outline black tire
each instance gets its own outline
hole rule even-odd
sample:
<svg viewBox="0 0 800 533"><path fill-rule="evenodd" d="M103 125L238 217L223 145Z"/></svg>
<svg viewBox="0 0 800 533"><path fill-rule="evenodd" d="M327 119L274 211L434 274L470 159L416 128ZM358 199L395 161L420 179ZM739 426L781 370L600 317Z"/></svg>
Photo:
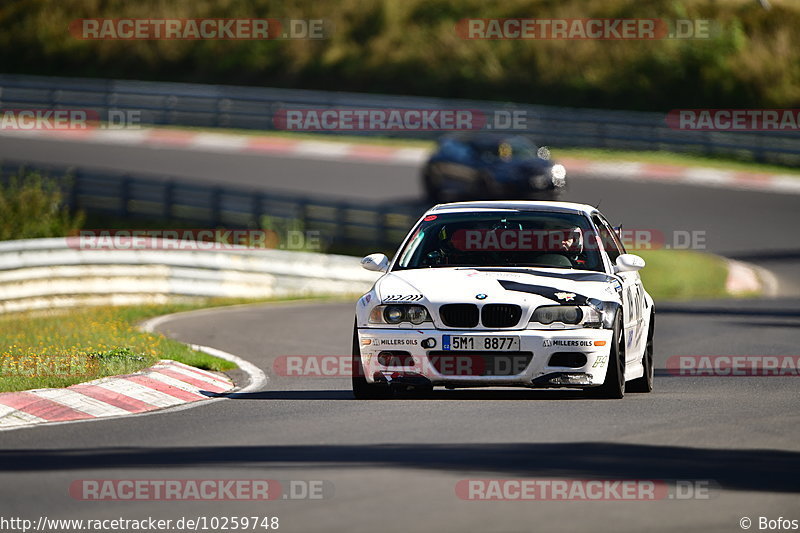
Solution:
<svg viewBox="0 0 800 533"><path fill-rule="evenodd" d="M549 192L549 195L550 201L560 201L564 191L563 190L563 189L558 188L560 189L553 189L553 190Z"/></svg>
<svg viewBox="0 0 800 533"><path fill-rule="evenodd" d="M423 182L426 198L429 203L434 204L442 203L443 199L442 192L440 188L441 184L441 178L437 179L433 174L437 171L430 167L425 170L423 177Z"/></svg>
<svg viewBox="0 0 800 533"><path fill-rule="evenodd" d="M653 312L651 314L645 350L642 363L644 367L644 372L643 376L634 380L627 384L627 391L634 393L649 393L653 390L654 376L654 350L653 346L654 326L655 318Z"/></svg>
<svg viewBox="0 0 800 533"><path fill-rule="evenodd" d="M485 172L481 172L476 177L475 181L472 186L469 195L471 199L478 200L489 200L493 199L492 190L492 184L493 180L492 176Z"/></svg>
<svg viewBox="0 0 800 533"><path fill-rule="evenodd" d="M368 383L365 377L365 371L361 362L360 347L356 327L354 323L352 353L352 389L354 397L359 400L376 399L383 399L390 398L392 393L389 387Z"/></svg>
<svg viewBox="0 0 800 533"><path fill-rule="evenodd" d="M554 189L553 190L539 191L533 191L528 194L527 198L531 200L542 201L559 201L561 197L561 191Z"/></svg>
<svg viewBox="0 0 800 533"><path fill-rule="evenodd" d="M594 388L588 389L589 395L596 398L611 399L620 399L624 397L626 387L624 374L625 370L625 343L622 319L622 310L620 309L615 317L611 351L609 357L608 367L603 385Z"/></svg>

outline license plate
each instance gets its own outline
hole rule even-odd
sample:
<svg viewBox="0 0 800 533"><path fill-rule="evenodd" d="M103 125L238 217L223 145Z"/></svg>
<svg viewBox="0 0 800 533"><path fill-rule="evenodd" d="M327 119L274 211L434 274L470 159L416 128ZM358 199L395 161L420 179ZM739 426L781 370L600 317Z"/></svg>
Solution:
<svg viewBox="0 0 800 533"><path fill-rule="evenodd" d="M520 351L520 340L518 336L463 336L443 335L443 350L448 351L488 351L493 352L516 351Z"/></svg>

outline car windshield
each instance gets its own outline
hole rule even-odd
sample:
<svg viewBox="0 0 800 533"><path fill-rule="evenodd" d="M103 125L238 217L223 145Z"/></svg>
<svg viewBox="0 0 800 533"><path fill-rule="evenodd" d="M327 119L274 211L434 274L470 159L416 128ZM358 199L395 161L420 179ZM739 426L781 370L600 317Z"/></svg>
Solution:
<svg viewBox="0 0 800 533"><path fill-rule="evenodd" d="M443 267L541 267L603 271L603 263L594 239L589 219L582 214L573 213L522 211L484 211L478 212L428 215L418 226L399 254L394 270Z"/></svg>
<svg viewBox="0 0 800 533"><path fill-rule="evenodd" d="M477 148L480 153L487 156L499 158L505 160L520 160L531 159L537 157L537 146L526 139L517 137L513 138L504 139L490 143L477 143Z"/></svg>

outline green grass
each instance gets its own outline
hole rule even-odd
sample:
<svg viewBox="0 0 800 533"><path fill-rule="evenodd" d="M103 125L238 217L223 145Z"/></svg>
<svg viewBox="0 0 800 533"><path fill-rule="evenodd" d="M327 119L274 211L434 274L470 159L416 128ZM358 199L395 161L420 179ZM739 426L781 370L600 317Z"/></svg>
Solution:
<svg viewBox="0 0 800 533"><path fill-rule="evenodd" d="M646 260L646 266L640 272L643 284L654 300L684 300L729 297L725 287L727 276L727 266L724 259L716 255L688 250L653 250L632 252Z"/></svg>
<svg viewBox="0 0 800 533"><path fill-rule="evenodd" d="M64 203L61 189L57 180L50 178L43 178L39 173L20 171L6 182L0 181L0 240L53 237L66 235L81 228L84 218L83 213L71 214Z"/></svg>
<svg viewBox="0 0 800 533"><path fill-rule="evenodd" d="M171 359L200 368L215 371L226 371L237 367L231 362L190 349L187 345L155 333L144 333L136 325L145 319L166 314L203 308L254 302L254 300L216 298L189 303L116 307L109 306L44 312L40 311L0 315L0 392L64 387L102 377L130 373L150 366L161 359Z"/></svg>
<svg viewBox="0 0 800 533"><path fill-rule="evenodd" d="M500 3L475 0L349 0L272 2L268 0L142 0L135 2L84 0L19 0L0 3L0 57L4 72L55 75L162 80L487 99L582 107L660 110L707 107L734 108L792 108L797 102L800 83L800 9L797 0L774 2L772 10L764 10L756 0L719 1L697 0L508 0ZM69 23L77 18L275 18L324 19L334 28L328 40L91 41L77 39L68 32ZM455 23L463 18L626 18L711 19L720 30L707 39L626 41L590 40L464 40L455 33Z"/></svg>

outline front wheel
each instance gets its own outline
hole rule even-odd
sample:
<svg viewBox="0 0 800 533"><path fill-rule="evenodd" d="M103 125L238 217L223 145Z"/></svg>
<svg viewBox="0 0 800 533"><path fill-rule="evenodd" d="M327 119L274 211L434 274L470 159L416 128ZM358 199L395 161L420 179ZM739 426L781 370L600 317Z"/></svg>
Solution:
<svg viewBox="0 0 800 533"><path fill-rule="evenodd" d="M631 381L628 385L628 391L638 393L648 393L653 390L654 374L654 349L653 344L654 326L655 318L653 313L651 315L645 350L642 359L642 364L644 368L643 376Z"/></svg>
<svg viewBox="0 0 800 533"><path fill-rule="evenodd" d="M485 172L477 174L468 194L470 199L477 200L488 200L493 198L492 189L493 191L493 179L491 175Z"/></svg>
<svg viewBox="0 0 800 533"><path fill-rule="evenodd" d="M609 356L608 367L603 385L587 390L592 397L607 399L619 399L623 398L626 390L625 377L625 369L626 363L624 334L621 315L623 310L619 310L614 321L614 330L611 350Z"/></svg>
<svg viewBox="0 0 800 533"><path fill-rule="evenodd" d="M351 372L352 378L352 389L354 397L359 400L372 399L385 399L391 397L391 391L388 386L384 386L368 383L365 377L365 370L363 366L361 358L359 341L355 324L354 323L352 353L352 368Z"/></svg>
<svg viewBox="0 0 800 533"><path fill-rule="evenodd" d="M426 169L423 175L423 184L426 198L429 203L436 204L441 203L444 199L443 193L442 193L443 179L440 172L432 167Z"/></svg>

